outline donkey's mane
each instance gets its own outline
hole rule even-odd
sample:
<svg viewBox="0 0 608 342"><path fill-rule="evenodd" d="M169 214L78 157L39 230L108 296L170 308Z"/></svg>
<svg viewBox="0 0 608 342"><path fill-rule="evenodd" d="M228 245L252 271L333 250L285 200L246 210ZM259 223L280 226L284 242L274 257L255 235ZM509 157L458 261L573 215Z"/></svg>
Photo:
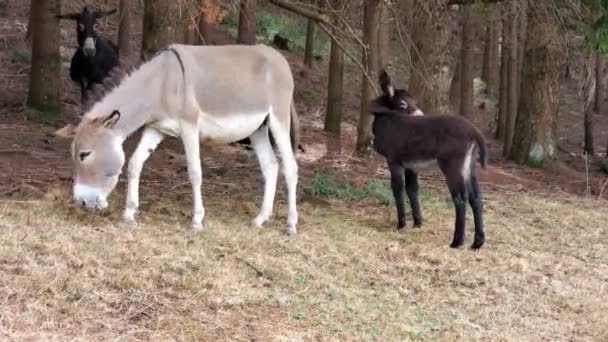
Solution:
<svg viewBox="0 0 608 342"><path fill-rule="evenodd" d="M86 91L87 99L83 105L83 111L82 115L92 108L97 103L104 99L106 95L119 86L142 66L150 60L145 60L138 63L134 63L127 65L122 65L120 64L111 69L108 75L104 78L102 83L98 83L93 85L92 89Z"/></svg>

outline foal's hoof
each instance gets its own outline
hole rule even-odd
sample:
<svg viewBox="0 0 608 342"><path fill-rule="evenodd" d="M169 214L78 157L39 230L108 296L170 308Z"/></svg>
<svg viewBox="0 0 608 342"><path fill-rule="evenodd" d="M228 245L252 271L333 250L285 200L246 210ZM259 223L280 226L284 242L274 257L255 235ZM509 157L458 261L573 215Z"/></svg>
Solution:
<svg viewBox="0 0 608 342"><path fill-rule="evenodd" d="M124 227L129 228L134 228L137 226L137 222L134 217L132 217L124 216L122 222Z"/></svg>
<svg viewBox="0 0 608 342"><path fill-rule="evenodd" d="M473 250L477 250L481 248L484 244L485 241L483 240L476 241L478 240L474 241L472 245L471 244L471 249Z"/></svg>
<svg viewBox="0 0 608 342"><path fill-rule="evenodd" d="M454 241L450 244L450 248L458 248L462 246L463 245L463 241Z"/></svg>
<svg viewBox="0 0 608 342"><path fill-rule="evenodd" d="M413 227L416 228L421 228L422 226L422 220L415 220L414 223Z"/></svg>
<svg viewBox="0 0 608 342"><path fill-rule="evenodd" d="M258 228L262 228L264 224L268 221L268 217L258 216L252 220L253 225Z"/></svg>
<svg viewBox="0 0 608 342"><path fill-rule="evenodd" d="M190 228L191 231L195 233L202 232L204 227L202 223L191 223Z"/></svg>

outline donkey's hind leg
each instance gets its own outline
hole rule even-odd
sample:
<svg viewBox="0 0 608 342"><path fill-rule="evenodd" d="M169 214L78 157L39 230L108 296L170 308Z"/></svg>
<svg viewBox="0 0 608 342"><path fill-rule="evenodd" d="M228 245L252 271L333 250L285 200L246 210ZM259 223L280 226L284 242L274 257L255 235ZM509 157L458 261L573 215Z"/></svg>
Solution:
<svg viewBox="0 0 608 342"><path fill-rule="evenodd" d="M289 121L281 122L271 115L269 121L270 130L278 148L281 156L283 167L283 172L286 180L288 200L288 210L286 231L288 235L294 235L297 231L296 227L298 219L298 215L296 203L296 194L298 178L298 167L291 144L289 125ZM289 118L290 108L289 103L284 109L283 116Z"/></svg>
<svg viewBox="0 0 608 342"><path fill-rule="evenodd" d="M203 221L205 213L203 204L201 191L202 181L202 172L200 154L200 142L198 124L182 123L180 127L181 129L181 138L183 143L187 161L187 168L189 177L192 187L192 191L193 211L192 222L190 227L193 232L203 231Z"/></svg>
<svg viewBox="0 0 608 342"><path fill-rule="evenodd" d="M446 178L447 183L455 208L455 228L453 240L449 247L454 248L458 248L464 243L465 235L466 210L467 196L466 183L462 172L462 166L464 162L464 158L457 158L438 162L439 165Z"/></svg>
<svg viewBox="0 0 608 342"><path fill-rule="evenodd" d="M251 143L257 155L260 166L264 179L264 191L262 207L258 216L253 221L256 226L260 227L267 221L272 214L278 175L278 163L270 142L268 131L268 125L263 125L250 136Z"/></svg>
<svg viewBox="0 0 608 342"><path fill-rule="evenodd" d="M421 227L422 223L422 219L419 201L418 196L419 192L418 183L418 178L416 173L414 170L406 168L404 173L405 175L405 186L408 197L412 211L414 223L414 227Z"/></svg>
<svg viewBox="0 0 608 342"><path fill-rule="evenodd" d="M397 230L400 230L406 226L406 218L405 213L403 192L404 190L404 174L403 167L401 162L388 161L388 165L391 176L391 186L393 194L395 200L395 204L397 212Z"/></svg>
<svg viewBox="0 0 608 342"><path fill-rule="evenodd" d="M483 207L482 196L476 176L472 175L470 179L469 186L469 203L472 209L474 218L475 232L474 241L471 247L473 249L478 249L482 247L485 241L484 225L483 220Z"/></svg>
<svg viewBox="0 0 608 342"><path fill-rule="evenodd" d="M164 137L160 132L152 128L146 127L143 132L140 141L130 159L128 165L128 184L126 200L126 207L123 216L124 223L131 225L135 224L135 215L139 205L139 182L142 169L145 162L160 143Z"/></svg>

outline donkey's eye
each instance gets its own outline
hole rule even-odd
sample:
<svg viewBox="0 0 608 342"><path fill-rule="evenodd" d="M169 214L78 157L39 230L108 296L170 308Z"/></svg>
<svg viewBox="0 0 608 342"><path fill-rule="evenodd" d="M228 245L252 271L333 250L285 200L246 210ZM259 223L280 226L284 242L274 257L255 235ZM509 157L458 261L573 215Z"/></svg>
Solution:
<svg viewBox="0 0 608 342"><path fill-rule="evenodd" d="M78 27L80 31L84 31L85 27L83 24L79 24Z"/></svg>
<svg viewBox="0 0 608 342"><path fill-rule="evenodd" d="M82 161L91 154L91 151L86 151L88 152L81 152L79 155L80 160Z"/></svg>

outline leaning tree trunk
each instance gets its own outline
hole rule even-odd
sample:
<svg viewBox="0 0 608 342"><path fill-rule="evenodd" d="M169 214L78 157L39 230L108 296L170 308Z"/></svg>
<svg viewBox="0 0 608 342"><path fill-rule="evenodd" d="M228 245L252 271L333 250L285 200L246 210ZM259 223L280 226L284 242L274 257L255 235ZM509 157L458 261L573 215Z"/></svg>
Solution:
<svg viewBox="0 0 608 342"><path fill-rule="evenodd" d="M374 93L373 85L367 79L366 74L371 78L372 82L376 79L376 75L379 68L379 53L378 48L379 32L378 28L382 3L382 0L366 0L364 4L364 39L365 47L363 50L363 59L366 70L362 74L362 79L361 100L359 121L357 129L357 139L356 146L357 152L362 153L368 151L371 144L371 132L372 118L368 108L369 101Z"/></svg>
<svg viewBox="0 0 608 342"><path fill-rule="evenodd" d="M145 59L149 58L156 52L170 43L178 43L182 42L185 36L186 24L186 13L185 9L187 0L144 0L143 34L142 43L141 57Z"/></svg>
<svg viewBox="0 0 608 342"><path fill-rule="evenodd" d="M247 44L251 45L256 44L256 0L241 0L241 4L239 18L239 23L237 41L240 44Z"/></svg>
<svg viewBox="0 0 608 342"><path fill-rule="evenodd" d="M506 128L503 147L503 155L508 156L511 151L514 133L518 112L518 72L518 52L517 43L518 41L516 19L517 21L517 3L513 1L510 4L511 7L510 16L512 23L509 27L508 38L509 51L507 68L508 75L507 80L507 97L506 106L507 104Z"/></svg>
<svg viewBox="0 0 608 342"><path fill-rule="evenodd" d="M471 117L473 112L473 81L474 47L474 43L476 39L476 19L473 6L465 6L462 27L462 38L460 56L460 99L459 114L467 117Z"/></svg>
<svg viewBox="0 0 608 342"><path fill-rule="evenodd" d="M507 7L503 4L502 17L502 24L500 60L500 73L499 96L497 119L495 134L495 138L501 141L505 140L506 131L507 109L508 87L508 58L510 54L508 40L508 35L510 31L510 22Z"/></svg>
<svg viewBox="0 0 608 342"><path fill-rule="evenodd" d="M443 0L415 0L412 12L412 45L410 51L412 63L411 67L410 86L411 92L416 95L421 109L426 112L439 111L442 101L442 94L446 93L448 89L442 89L442 81L440 75L442 67L446 64L448 40L448 19Z"/></svg>
<svg viewBox="0 0 608 342"><path fill-rule="evenodd" d="M130 17L129 0L119 0L119 21L118 44L120 56L125 57L130 56L130 46L131 24Z"/></svg>
<svg viewBox="0 0 608 342"><path fill-rule="evenodd" d="M45 121L54 120L61 111L61 70L59 46L59 21L56 17L60 12L61 7L60 0L32 0L32 11L31 15L32 21L32 54L27 105L37 110L36 119Z"/></svg>
<svg viewBox="0 0 608 342"><path fill-rule="evenodd" d="M521 99L514 138L510 157L518 163L534 166L543 166L548 159L554 158L556 149L553 130L555 117L558 109L559 77L562 49L561 44L560 29L554 18L553 8L543 2L530 2L528 10L528 29L524 55Z"/></svg>

